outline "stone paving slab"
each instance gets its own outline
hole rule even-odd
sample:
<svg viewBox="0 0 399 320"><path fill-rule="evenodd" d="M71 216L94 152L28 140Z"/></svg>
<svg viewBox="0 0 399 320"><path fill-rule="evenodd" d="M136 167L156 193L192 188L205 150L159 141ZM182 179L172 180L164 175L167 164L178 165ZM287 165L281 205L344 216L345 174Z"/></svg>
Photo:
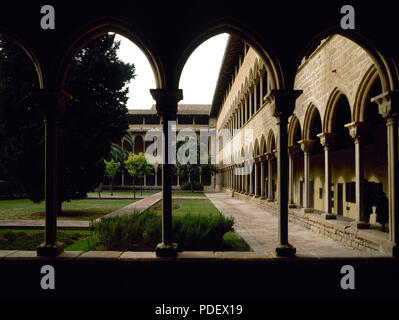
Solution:
<svg viewBox="0 0 399 320"><path fill-rule="evenodd" d="M77 257L80 260L94 260L98 261L119 260L120 256L122 255L122 251L87 251L89 252L85 252Z"/></svg>
<svg viewBox="0 0 399 320"><path fill-rule="evenodd" d="M220 208L224 213L234 217L236 222L240 225L259 243L265 248L265 251L272 253L278 243L278 218L265 210L242 200L232 198L228 193L206 193L207 196L217 208ZM298 255L310 257L369 257L376 257L387 256L386 254L376 251L356 250L346 247L342 244L329 238L325 238L318 234L312 232L298 225L289 222L289 242L296 248Z"/></svg>

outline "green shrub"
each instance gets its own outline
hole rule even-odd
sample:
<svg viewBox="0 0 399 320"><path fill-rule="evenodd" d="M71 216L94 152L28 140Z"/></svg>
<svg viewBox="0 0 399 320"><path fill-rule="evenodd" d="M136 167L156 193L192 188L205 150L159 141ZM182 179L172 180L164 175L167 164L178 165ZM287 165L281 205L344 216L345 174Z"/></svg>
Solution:
<svg viewBox="0 0 399 320"><path fill-rule="evenodd" d="M107 250L153 250L161 240L161 220L160 215L152 211L148 210L141 213L134 213L130 215L123 216L105 217L93 224L93 236L88 242L92 247ZM201 215L189 214L174 216L172 228L173 236L173 241L178 242L180 250L216 250L222 246L224 234L232 230L234 222L234 218L226 218L219 214Z"/></svg>
<svg viewBox="0 0 399 320"><path fill-rule="evenodd" d="M202 191L204 188L203 184L197 181L192 181L194 182L185 182L180 185L180 189L183 190L191 190L191 183L193 186L193 190L198 190Z"/></svg>

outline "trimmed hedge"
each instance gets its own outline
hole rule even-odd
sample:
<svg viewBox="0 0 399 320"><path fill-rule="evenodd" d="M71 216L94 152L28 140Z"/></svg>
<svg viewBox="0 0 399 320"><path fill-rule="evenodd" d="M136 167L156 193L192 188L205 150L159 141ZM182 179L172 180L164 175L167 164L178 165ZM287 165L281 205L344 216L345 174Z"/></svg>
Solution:
<svg viewBox="0 0 399 320"><path fill-rule="evenodd" d="M105 217L92 225L93 235L89 240L89 245L92 249L109 250L133 251L148 250L152 251L161 240L161 217L156 213L150 210L139 213L135 213L124 216ZM203 215L191 214L177 215L173 219L172 229L173 235L173 241L179 243L179 250L216 250L223 247L223 236L232 229L234 222L234 218L226 218L222 215L218 214Z"/></svg>
<svg viewBox="0 0 399 320"><path fill-rule="evenodd" d="M203 184L197 181L192 181L194 182L185 182L180 185L180 189L183 190L191 190L191 184L193 184L193 190L199 191L198 190L202 191L204 188Z"/></svg>

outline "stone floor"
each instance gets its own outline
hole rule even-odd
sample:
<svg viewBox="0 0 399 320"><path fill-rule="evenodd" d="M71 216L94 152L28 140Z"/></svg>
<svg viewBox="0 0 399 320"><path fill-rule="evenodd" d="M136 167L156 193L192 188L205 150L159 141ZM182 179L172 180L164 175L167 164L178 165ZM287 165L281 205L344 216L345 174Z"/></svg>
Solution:
<svg viewBox="0 0 399 320"><path fill-rule="evenodd" d="M278 233L278 221L277 217L266 211L244 201L232 198L229 194L221 192L222 193L205 193L212 202L224 215L233 216L235 220L239 233L247 241L254 251L261 251L262 247L268 252L272 252L277 245ZM381 252L365 250L355 250L344 246L340 243L312 232L296 224L289 223L289 243L293 245L297 251L297 256L316 257L386 257L388 256Z"/></svg>

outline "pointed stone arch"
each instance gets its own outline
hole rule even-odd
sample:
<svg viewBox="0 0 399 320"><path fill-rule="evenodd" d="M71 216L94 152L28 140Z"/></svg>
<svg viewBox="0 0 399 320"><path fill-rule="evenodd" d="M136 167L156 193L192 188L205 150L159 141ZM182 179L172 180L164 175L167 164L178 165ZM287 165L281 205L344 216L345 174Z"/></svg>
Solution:
<svg viewBox="0 0 399 320"><path fill-rule="evenodd" d="M266 139L264 134L261 135L260 144L260 154L263 155L267 152L267 146Z"/></svg>
<svg viewBox="0 0 399 320"><path fill-rule="evenodd" d="M260 151L259 142L257 138L255 139L254 148L254 157L256 157L260 155Z"/></svg>
<svg viewBox="0 0 399 320"><path fill-rule="evenodd" d="M311 132L313 124L317 117L317 115L320 119L321 123L321 120L320 113L317 107L312 103L310 103L307 109L305 116L302 135L303 140L310 140L311 138ZM321 129L323 129L322 124L320 123Z"/></svg>
<svg viewBox="0 0 399 320"><path fill-rule="evenodd" d="M290 119L288 131L288 144L289 146L293 146L297 144L299 142L298 141L302 139L302 133L300 123L296 115L293 115ZM298 132L298 129L301 136L301 138L298 140L295 139L295 138Z"/></svg>
<svg viewBox="0 0 399 320"><path fill-rule="evenodd" d="M360 83L357 91L355 97L352 119L356 122L361 122L365 121L366 113L366 107L369 102L369 96L370 92L378 80L381 87L381 81L377 69L373 63L366 72L363 77Z"/></svg>
<svg viewBox="0 0 399 320"><path fill-rule="evenodd" d="M335 114L337 110L337 106L340 101L344 96L348 101L347 96L344 92L344 91L337 87L335 87L328 99L322 127L324 133L329 133L333 132L333 129Z"/></svg>
<svg viewBox="0 0 399 320"><path fill-rule="evenodd" d="M274 149L275 151L276 145L276 140L275 135L272 129L270 129L268 134L267 143L267 153L272 153Z"/></svg>

